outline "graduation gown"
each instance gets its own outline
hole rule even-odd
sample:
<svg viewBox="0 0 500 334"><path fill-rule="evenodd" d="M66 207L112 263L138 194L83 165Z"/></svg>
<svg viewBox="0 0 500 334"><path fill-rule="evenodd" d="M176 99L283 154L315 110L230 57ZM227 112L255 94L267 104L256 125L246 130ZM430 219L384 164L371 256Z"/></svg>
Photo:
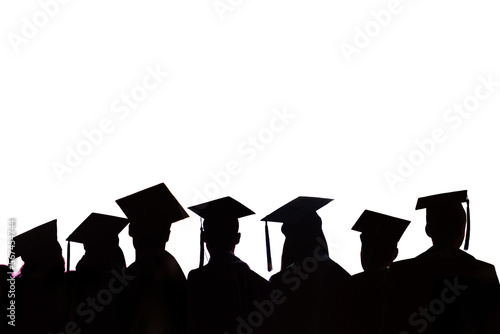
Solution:
<svg viewBox="0 0 500 334"><path fill-rule="evenodd" d="M119 295L121 333L146 334L181 334L186 332L186 280L182 270L173 256L168 251L160 251L138 259L126 269L127 286Z"/></svg>
<svg viewBox="0 0 500 334"><path fill-rule="evenodd" d="M434 246L414 259L397 262L393 264L391 271L393 286L391 294L390 311L392 328L391 333L399 333L404 330L410 333L452 333L457 334L500 333L500 329L494 324L500 301L500 287L497 275L493 265L476 259L469 254L458 249L440 246Z"/></svg>
<svg viewBox="0 0 500 334"><path fill-rule="evenodd" d="M187 282L188 290L188 325L190 334L211 334L238 333L238 327L247 332L250 325L253 333L262 333L267 323L263 317L262 323L254 327L249 323L248 316L251 312L256 310L255 302L259 302L268 298L269 282L251 270L247 264L230 252L212 255L208 264L203 267L193 270L189 273Z"/></svg>
<svg viewBox="0 0 500 334"><path fill-rule="evenodd" d="M116 275L120 275L120 269L117 268L110 271L90 270L71 271L65 273L66 283L66 291L69 307L67 311L67 322L74 322L76 327L75 331L81 330L81 334L91 333L90 334L110 333L114 331L119 321L119 315L118 294L123 290L116 281ZM89 304L88 298L94 299L96 306Z"/></svg>
<svg viewBox="0 0 500 334"><path fill-rule="evenodd" d="M324 253L320 259L312 256L295 262L271 277L271 288L280 290L284 293L285 299L283 303L277 306L273 320L273 327L277 333L315 333L322 334L336 331L339 327L340 303L340 292L343 285L351 275Z"/></svg>
<svg viewBox="0 0 500 334"><path fill-rule="evenodd" d="M391 285L390 278L390 268L384 267L376 270L360 273L352 276L346 283L341 293L341 333L350 334L386 334L385 324L388 298Z"/></svg>
<svg viewBox="0 0 500 334"><path fill-rule="evenodd" d="M62 272L56 273L17 276L15 280L15 295L16 315L15 328L9 328L13 333L24 334L43 334L64 332L65 322L65 313L67 309L65 291L64 276Z"/></svg>

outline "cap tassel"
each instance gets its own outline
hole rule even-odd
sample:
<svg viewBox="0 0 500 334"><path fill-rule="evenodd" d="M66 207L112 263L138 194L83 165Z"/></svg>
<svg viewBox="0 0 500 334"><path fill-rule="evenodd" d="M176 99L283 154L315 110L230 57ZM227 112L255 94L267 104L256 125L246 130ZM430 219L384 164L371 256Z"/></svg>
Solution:
<svg viewBox="0 0 500 334"><path fill-rule="evenodd" d="M67 246L67 267L66 271L69 272L70 270L70 241L68 241Z"/></svg>
<svg viewBox="0 0 500 334"><path fill-rule="evenodd" d="M267 260L268 270L269 272L272 271L273 267L272 266L272 262L270 246L270 242L268 226L267 221L265 223L265 230L266 248Z"/></svg>
<svg viewBox="0 0 500 334"><path fill-rule="evenodd" d="M204 263L204 250L203 233L203 229L202 220L200 217L200 255L199 266L200 268L203 267Z"/></svg>
<svg viewBox="0 0 500 334"><path fill-rule="evenodd" d="M466 211L467 217L467 222L466 235L464 249L467 250L468 250L469 246L470 236L470 211L469 204L469 200L467 197L466 201L467 205Z"/></svg>

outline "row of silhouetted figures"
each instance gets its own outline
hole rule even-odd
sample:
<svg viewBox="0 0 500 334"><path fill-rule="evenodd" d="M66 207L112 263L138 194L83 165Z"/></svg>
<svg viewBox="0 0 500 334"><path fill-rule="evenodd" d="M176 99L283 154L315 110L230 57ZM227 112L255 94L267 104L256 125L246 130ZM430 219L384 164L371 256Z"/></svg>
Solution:
<svg viewBox="0 0 500 334"><path fill-rule="evenodd" d="M10 259L21 257L25 264L15 278L8 266L2 266L1 295L2 333L44 334L113 333L245 334L258 333L381 333L385 334L424 333L462 334L469 333L500 333L500 287L494 266L476 259L460 249L463 241L468 249L470 231L469 204L466 190L419 198L416 209L426 209L426 232L434 245L415 258L396 262L398 242L408 226L409 221L366 210L352 228L361 233L361 262L364 272L352 276L330 257L318 210L332 200L313 197L298 197L265 217L268 268L272 269L267 222L280 222L285 237L280 271L267 280L255 273L233 252L240 239L238 219L254 213L246 207L229 196L188 208L202 218L200 246L200 267L189 272L187 280L176 259L164 249L169 238L171 224L189 216L165 185L161 183L115 201L127 218L92 213L68 238L67 262L69 262L69 241L84 244L85 252L73 271L66 271L55 220L14 237ZM136 254L135 262L127 267L117 236L128 224ZM203 266L204 244L210 254L209 263Z"/></svg>

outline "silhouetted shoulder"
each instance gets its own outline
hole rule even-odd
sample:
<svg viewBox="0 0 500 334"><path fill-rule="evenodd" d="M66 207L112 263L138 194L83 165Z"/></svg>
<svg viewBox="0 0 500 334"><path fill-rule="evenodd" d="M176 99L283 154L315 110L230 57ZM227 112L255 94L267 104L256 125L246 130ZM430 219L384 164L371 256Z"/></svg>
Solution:
<svg viewBox="0 0 500 334"><path fill-rule="evenodd" d="M223 263L210 262L206 265L200 268L195 269L191 271L188 275L188 281L208 280L211 277L216 277L223 276L227 275L236 278L240 278L253 281L266 285L268 285L268 281L263 278L252 270L250 268L247 263L244 262L235 257L235 261Z"/></svg>
<svg viewBox="0 0 500 334"><path fill-rule="evenodd" d="M166 251L159 251L138 259L126 269L124 275L127 282L127 286L120 295L122 330L128 333L147 333L160 329L165 332L183 333L185 324L185 300L186 280L181 268L173 256Z"/></svg>
<svg viewBox="0 0 500 334"><path fill-rule="evenodd" d="M247 297L253 300L267 297L269 282L253 271L249 267L246 263L238 259L230 263L217 263L209 262L206 266L191 271L188 276L188 285L191 290L198 290L200 295L207 296L211 294L210 290L215 291L219 290L218 293L222 295L225 293L229 294L242 293Z"/></svg>
<svg viewBox="0 0 500 334"><path fill-rule="evenodd" d="M416 257L416 259L432 258L437 259L446 259L459 258L464 259L475 260L475 257L468 253L457 248L452 247L440 246L432 246L427 250Z"/></svg>
<svg viewBox="0 0 500 334"><path fill-rule="evenodd" d="M390 280L390 269L385 268L383 269L359 273L351 277L345 284L341 292L341 332L347 334L367 334L382 333L386 334L386 324L387 302L391 285Z"/></svg>
<svg viewBox="0 0 500 334"><path fill-rule="evenodd" d="M352 275L350 279L348 284L352 285L353 284L362 284L365 282L387 282L389 279L390 274L390 270L389 268L385 268L383 269L358 273L354 275Z"/></svg>
<svg viewBox="0 0 500 334"><path fill-rule="evenodd" d="M310 262L294 263L288 266L279 272L271 276L270 281L273 284L279 286L285 286L289 289L296 290L301 285L302 281L308 281L309 277L313 276L315 280L328 281L333 284L333 282L340 283L348 280L351 276L344 268L330 258L314 259L314 261L312 256ZM296 277L296 280L291 278Z"/></svg>
<svg viewBox="0 0 500 334"><path fill-rule="evenodd" d="M299 261L287 267L272 276L270 280L272 289L283 292L284 302L276 307L273 324L276 329L284 333L324 333L335 330L338 326L340 310L340 296L345 284L352 276L338 264L324 254L323 258L312 261L313 257L306 258L307 261Z"/></svg>
<svg viewBox="0 0 500 334"><path fill-rule="evenodd" d="M222 333L227 332L236 333L241 321L247 321L248 314L255 310L255 303L268 298L269 282L250 269L248 265L231 253L213 255L208 264L200 268L192 270L188 275L187 285L188 289L188 309L190 333ZM262 324L255 331L262 330Z"/></svg>
<svg viewBox="0 0 500 334"><path fill-rule="evenodd" d="M326 274L329 278L329 279L333 279L337 281L338 282L342 282L348 280L351 276L347 271L336 262L332 260L326 262L325 266L325 270Z"/></svg>
<svg viewBox="0 0 500 334"><path fill-rule="evenodd" d="M467 330L482 333L485 327L492 323L494 315L498 311L500 300L500 288L495 268L490 264L476 259L472 256L462 251L456 249L451 251L434 247L416 258L398 262L391 267L392 291L391 314L394 318L392 323L397 325L396 331L410 330L428 333L446 329L451 333L467 333ZM426 315L418 311L421 309L426 310Z"/></svg>
<svg viewBox="0 0 500 334"><path fill-rule="evenodd" d="M477 271L478 275L486 280L493 282L498 283L498 277L497 275L495 266L489 263L480 260L476 260L477 262Z"/></svg>
<svg viewBox="0 0 500 334"><path fill-rule="evenodd" d="M139 276L139 278L148 278L155 279L176 278L185 281L185 276L180 266L175 258L167 251L162 251L160 252L155 252L149 256L145 256L138 259L127 268L127 273Z"/></svg>

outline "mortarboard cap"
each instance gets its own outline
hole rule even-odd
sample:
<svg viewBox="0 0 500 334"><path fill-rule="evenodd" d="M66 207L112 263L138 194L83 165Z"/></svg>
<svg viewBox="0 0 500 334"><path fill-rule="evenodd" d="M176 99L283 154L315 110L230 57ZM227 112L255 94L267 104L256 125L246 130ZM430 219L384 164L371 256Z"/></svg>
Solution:
<svg viewBox="0 0 500 334"><path fill-rule="evenodd" d="M285 224L300 224L309 216L316 213L315 212L333 200L332 199L313 197L299 196L268 215L261 219L261 221L265 221L266 249L267 253L268 271L272 271L272 261L271 256L269 234L267 222L269 221L274 222L279 222Z"/></svg>
<svg viewBox="0 0 500 334"><path fill-rule="evenodd" d="M300 196L284 205L270 214L260 220L262 221L266 221L286 223L295 223L299 222L303 219L309 215L314 213L321 208L333 200L331 199L321 198Z"/></svg>
<svg viewBox="0 0 500 334"><path fill-rule="evenodd" d="M122 198L115 201L125 214L130 222L130 228L129 233L132 237L137 234L146 235L155 235L160 230L166 227L170 227L171 223L190 217L169 190L163 182L159 184Z"/></svg>
<svg viewBox="0 0 500 334"><path fill-rule="evenodd" d="M189 209L204 219L209 219L232 220L244 217L255 213L254 212L239 202L228 196L190 207L187 208ZM200 258L199 267L202 267L204 262L204 246L202 238L203 226L200 226Z"/></svg>
<svg viewBox="0 0 500 334"><path fill-rule="evenodd" d="M19 235L13 238L14 243L14 247L15 257L24 256L33 254L42 253L44 248L51 247L55 244L59 245L57 239L57 220L53 220L49 222L41 225Z"/></svg>
<svg viewBox="0 0 500 334"><path fill-rule="evenodd" d="M189 207L187 208L189 209L204 219L236 219L244 217L249 215L254 214L254 212L239 202L228 196L197 205Z"/></svg>
<svg viewBox="0 0 500 334"><path fill-rule="evenodd" d="M460 191L438 194L419 198L416 205L416 210L426 208L437 207L445 205L452 205L462 203L467 201L467 190L462 190L464 191Z"/></svg>
<svg viewBox="0 0 500 334"><path fill-rule="evenodd" d="M385 241L391 243L398 243L410 222L410 221L394 217L368 210L365 210L352 228L352 230L360 232L366 237L372 240L376 240Z"/></svg>
<svg viewBox="0 0 500 334"><path fill-rule="evenodd" d="M70 235L66 240L68 241L67 252L67 271L70 271L70 242L74 242L86 244L91 243L105 243L111 240L118 239L118 235L125 227L129 223L127 219L113 216L96 213L91 213Z"/></svg>
<svg viewBox="0 0 500 334"><path fill-rule="evenodd" d="M79 243L97 243L109 239L113 239L117 237L119 233L123 230L128 223L128 219L97 213L91 213L70 235L66 240Z"/></svg>
<svg viewBox="0 0 500 334"><path fill-rule="evenodd" d="M460 206L461 208L461 203L466 202L467 204L466 214L467 218L467 226L465 242L464 249L468 250L469 246L470 236L470 214L469 201L466 189L465 190L452 192L433 195L419 198L416 205L416 210L423 209L432 209L445 207Z"/></svg>

